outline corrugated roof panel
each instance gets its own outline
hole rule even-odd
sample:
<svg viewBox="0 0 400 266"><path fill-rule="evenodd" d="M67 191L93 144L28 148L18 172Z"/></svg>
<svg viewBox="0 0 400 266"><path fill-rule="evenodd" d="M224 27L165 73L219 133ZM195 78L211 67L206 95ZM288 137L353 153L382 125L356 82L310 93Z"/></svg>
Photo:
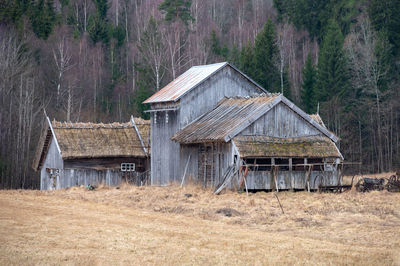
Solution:
<svg viewBox="0 0 400 266"><path fill-rule="evenodd" d="M211 141L223 141L242 124L254 120L261 115L259 113L264 113L268 107L279 95L277 94L270 94L256 97L241 97L225 98L220 101L216 108L201 117L177 133L172 138L172 140L182 143L197 143Z"/></svg>
<svg viewBox="0 0 400 266"><path fill-rule="evenodd" d="M192 67L174 80L159 91L142 103L153 103L162 102L175 101L179 99L183 95L190 90L199 84L214 73L229 63L223 61L222 63L210 64L211 65L194 66Z"/></svg>

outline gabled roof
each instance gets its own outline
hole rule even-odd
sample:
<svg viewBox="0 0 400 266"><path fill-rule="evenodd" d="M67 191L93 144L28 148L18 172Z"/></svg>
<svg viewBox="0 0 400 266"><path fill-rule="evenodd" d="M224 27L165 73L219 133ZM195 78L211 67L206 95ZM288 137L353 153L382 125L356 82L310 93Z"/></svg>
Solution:
<svg viewBox="0 0 400 266"><path fill-rule="evenodd" d="M47 118L48 123L45 128L40 140L36 156L33 163L33 168L36 170L40 169L45 160L51 141L54 141L60 153L63 160L68 159L87 158L122 157L147 157L149 148L150 121L137 118L132 118L130 122L124 123L112 123L108 124L98 123L76 123L51 121Z"/></svg>
<svg viewBox="0 0 400 266"><path fill-rule="evenodd" d="M279 103L282 102L313 126L323 134L335 142L338 140L336 136L287 99L282 94L263 94L252 97L240 97L226 98L222 99L214 109L206 113L173 136L172 140L182 143L197 143L215 141L220 141L227 142L238 134Z"/></svg>
<svg viewBox="0 0 400 266"><path fill-rule="evenodd" d="M264 89L246 75L240 71L235 67L227 62L223 62L219 63L207 65L194 66L182 74L159 91L143 102L144 103L174 102L175 102L191 90L198 86L203 82L225 67L226 66L230 66L237 72L252 83L258 87L259 87L262 92Z"/></svg>
<svg viewBox="0 0 400 266"><path fill-rule="evenodd" d="M296 157L319 158L343 158L341 154L333 141L326 137L322 136L313 136L290 138L279 138L264 136L238 136L232 139L239 152L241 157Z"/></svg>

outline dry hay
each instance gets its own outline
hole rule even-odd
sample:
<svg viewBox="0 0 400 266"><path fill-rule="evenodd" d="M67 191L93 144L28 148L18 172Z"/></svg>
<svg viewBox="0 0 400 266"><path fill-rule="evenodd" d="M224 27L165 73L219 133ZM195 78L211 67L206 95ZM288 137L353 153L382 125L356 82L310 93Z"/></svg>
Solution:
<svg viewBox="0 0 400 266"><path fill-rule="evenodd" d="M350 192L339 194L325 194L301 192L282 192L277 194L285 210L283 215L273 193L241 194L227 190L221 196L213 195L211 191L198 186L138 187L122 184L119 189L100 186L94 191L88 191L83 187L54 191L0 191L0 198L0 250L0 264L62 264L67 263L90 264L119 262L125 264L139 263L152 264L299 264L398 264L400 260L400 193L391 193L384 191L365 193Z"/></svg>

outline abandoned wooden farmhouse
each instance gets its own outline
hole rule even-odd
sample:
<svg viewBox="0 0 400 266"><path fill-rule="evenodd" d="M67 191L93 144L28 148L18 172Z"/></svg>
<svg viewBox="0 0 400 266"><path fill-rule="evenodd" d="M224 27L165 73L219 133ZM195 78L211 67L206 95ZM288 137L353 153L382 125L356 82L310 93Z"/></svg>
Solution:
<svg viewBox="0 0 400 266"><path fill-rule="evenodd" d="M150 104L151 124L151 185L167 185L174 182L181 182L185 179L201 183L205 186L217 187L228 180L231 186L242 186L244 182L249 189L314 189L321 185L338 185L341 181L341 164L343 158L336 145L338 138L326 128L319 115L308 115L282 95L268 93L244 74L227 62L191 68L144 102Z"/></svg>
<svg viewBox="0 0 400 266"><path fill-rule="evenodd" d="M57 189L83 185L97 185L101 183L111 186L116 186L126 179L137 183L146 182L146 178L150 165L150 124L148 120L131 117L130 121L126 123L97 124L91 123L50 122L50 118L46 117L47 122L40 139L36 156L33 163L33 167L36 171L40 171L41 190Z"/></svg>
<svg viewBox="0 0 400 266"><path fill-rule="evenodd" d="M185 163L180 156L180 147L178 143L172 141L171 138L174 134L205 113L212 109L223 97L242 96L265 92L266 91L248 77L233 66L226 62L209 65L199 66L192 67L144 102L146 104L150 104L151 136L151 185L167 185L173 182L180 182L183 173L182 169Z"/></svg>

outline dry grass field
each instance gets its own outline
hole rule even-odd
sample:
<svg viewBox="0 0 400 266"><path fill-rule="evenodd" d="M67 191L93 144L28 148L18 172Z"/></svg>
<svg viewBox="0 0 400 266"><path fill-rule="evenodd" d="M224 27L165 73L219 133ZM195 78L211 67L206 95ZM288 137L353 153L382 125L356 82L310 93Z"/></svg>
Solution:
<svg viewBox="0 0 400 266"><path fill-rule="evenodd" d="M283 214L274 193L261 192L247 195L229 191L219 196L195 186L143 187L123 186L119 189L102 187L90 192L81 187L55 191L0 191L0 265L21 264L162 264L314 264L400 265L400 193L378 192L360 193L353 191L340 194L327 194L300 192L279 192L278 196L283 207Z"/></svg>

